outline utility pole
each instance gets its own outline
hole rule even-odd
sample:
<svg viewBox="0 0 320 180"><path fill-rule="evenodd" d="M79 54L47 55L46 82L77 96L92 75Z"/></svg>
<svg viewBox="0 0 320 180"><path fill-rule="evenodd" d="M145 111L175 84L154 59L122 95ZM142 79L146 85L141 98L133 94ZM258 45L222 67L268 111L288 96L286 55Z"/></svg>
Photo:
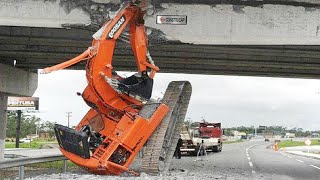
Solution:
<svg viewBox="0 0 320 180"><path fill-rule="evenodd" d="M21 122L22 111L20 110L18 110L17 113L17 118L16 133L16 143L15 147L18 148L19 148L19 143L20 139L19 141L20 136Z"/></svg>
<svg viewBox="0 0 320 180"><path fill-rule="evenodd" d="M70 118L71 116L72 118L71 113L73 112L66 112L68 120L68 126L70 129L70 122L69 124Z"/></svg>

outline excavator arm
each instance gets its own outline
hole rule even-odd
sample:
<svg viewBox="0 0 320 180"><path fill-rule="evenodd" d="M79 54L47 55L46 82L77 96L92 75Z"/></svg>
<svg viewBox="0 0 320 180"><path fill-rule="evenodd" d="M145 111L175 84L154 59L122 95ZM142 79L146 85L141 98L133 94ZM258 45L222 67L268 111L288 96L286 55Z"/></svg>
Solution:
<svg viewBox="0 0 320 180"><path fill-rule="evenodd" d="M100 43L104 45L103 48L108 48L107 53L100 52L100 54L104 55L108 53L109 57L106 62L111 65L113 53L116 41L129 23L130 31L130 40L134 55L136 59L136 63L138 68L138 72L142 73L146 73L148 68L155 72L159 71L159 67L155 66L153 62L148 62L147 57L147 40L144 23L143 17L144 13L138 7L133 5L129 5L120 12L115 18L110 21L106 22L93 36L95 40L93 41L92 46L80 55L72 59L57 65L43 69L42 73L46 74L55 71L63 69L71 66L82 61L87 60L91 58L97 54L99 50L103 50L104 49L99 49Z"/></svg>
<svg viewBox="0 0 320 180"><path fill-rule="evenodd" d="M88 84L81 95L87 105L91 108L77 126L73 129L57 124L54 129L62 153L70 160L96 174L113 174L118 175L125 171L129 171L129 166L139 151L148 140L146 157L141 168L146 172L157 173L162 169L160 165L169 163L178 138L178 132L184 119L191 94L191 86L189 82L171 82L162 101L157 101L150 99L152 91L154 74L160 69L154 64L147 48L147 38L143 19L144 13L140 4L132 3L126 6L111 20L105 23L93 36L92 45L82 54L66 62L44 69L42 73L48 73L69 67L81 61L86 61L86 76ZM113 69L112 63L115 45L117 40L127 26L129 30L130 41L137 67L137 73L127 78L119 76Z"/></svg>

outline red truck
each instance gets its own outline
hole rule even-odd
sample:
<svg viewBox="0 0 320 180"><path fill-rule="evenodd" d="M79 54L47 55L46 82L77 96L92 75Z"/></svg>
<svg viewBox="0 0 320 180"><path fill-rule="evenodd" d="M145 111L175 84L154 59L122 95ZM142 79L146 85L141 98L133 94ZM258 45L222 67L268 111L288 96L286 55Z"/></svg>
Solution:
<svg viewBox="0 0 320 180"><path fill-rule="evenodd" d="M190 128L186 126L184 126L184 128L181 133L181 137L183 141L183 145L180 149L182 153L186 153L190 155L197 155L202 143L203 150L202 148L200 151L200 155L204 154L204 150L210 150L214 152L221 152L222 148L222 137L221 139L222 134L221 123L214 123L202 122L195 128Z"/></svg>

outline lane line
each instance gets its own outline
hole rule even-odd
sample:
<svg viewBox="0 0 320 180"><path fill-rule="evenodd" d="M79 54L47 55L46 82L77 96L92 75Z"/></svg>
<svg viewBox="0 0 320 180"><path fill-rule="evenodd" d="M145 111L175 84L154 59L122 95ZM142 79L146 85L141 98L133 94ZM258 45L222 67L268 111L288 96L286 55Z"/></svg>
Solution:
<svg viewBox="0 0 320 180"><path fill-rule="evenodd" d="M252 168L253 168L253 163L251 161L251 157L249 155L249 150L253 147L259 145L263 145L261 144L254 144L256 145L252 145L247 148L246 149L246 155L249 162L249 166ZM255 174L257 172L253 170L252 170L252 174Z"/></svg>
<svg viewBox="0 0 320 180"><path fill-rule="evenodd" d="M293 159L293 157L289 155L284 154L286 153L280 152L281 154L291 159Z"/></svg>
<svg viewBox="0 0 320 180"><path fill-rule="evenodd" d="M291 159L293 159L293 157L289 155L288 155L285 153L281 152L279 153Z"/></svg>
<svg viewBox="0 0 320 180"><path fill-rule="evenodd" d="M320 170L320 167L318 167L314 165L310 165L310 166Z"/></svg>
<svg viewBox="0 0 320 180"><path fill-rule="evenodd" d="M298 159L294 159L299 162L304 163L304 162Z"/></svg>

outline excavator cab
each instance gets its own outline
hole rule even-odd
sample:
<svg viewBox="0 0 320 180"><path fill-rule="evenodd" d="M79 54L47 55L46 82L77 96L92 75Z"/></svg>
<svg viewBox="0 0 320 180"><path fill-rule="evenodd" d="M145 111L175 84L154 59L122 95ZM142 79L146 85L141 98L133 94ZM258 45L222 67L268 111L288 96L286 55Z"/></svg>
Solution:
<svg viewBox="0 0 320 180"><path fill-rule="evenodd" d="M119 86L119 90L120 90L128 94L128 95L137 96L147 100L151 98L153 86L153 79L152 79L148 76L145 74L141 74L137 73L127 78L125 78L119 81L120 82Z"/></svg>

